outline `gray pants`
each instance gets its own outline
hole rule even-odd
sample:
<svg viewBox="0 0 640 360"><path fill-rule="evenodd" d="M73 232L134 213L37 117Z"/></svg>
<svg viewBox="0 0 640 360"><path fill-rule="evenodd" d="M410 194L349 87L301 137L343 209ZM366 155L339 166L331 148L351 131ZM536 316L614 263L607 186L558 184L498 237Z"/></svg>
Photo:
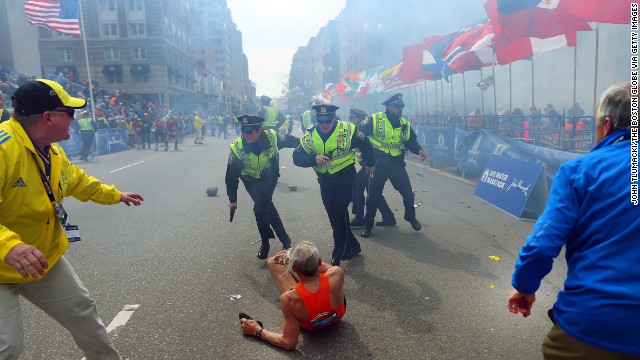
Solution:
<svg viewBox="0 0 640 360"><path fill-rule="evenodd" d="M69 330L79 348L83 351L88 360L120 360L120 356L109 339L106 329L98 315L95 301L90 297L88 292L67 260L63 256L48 273L40 281L22 284L0 284L0 360L18 360L23 348L23 324L19 299L20 295L44 311L63 326Z"/></svg>

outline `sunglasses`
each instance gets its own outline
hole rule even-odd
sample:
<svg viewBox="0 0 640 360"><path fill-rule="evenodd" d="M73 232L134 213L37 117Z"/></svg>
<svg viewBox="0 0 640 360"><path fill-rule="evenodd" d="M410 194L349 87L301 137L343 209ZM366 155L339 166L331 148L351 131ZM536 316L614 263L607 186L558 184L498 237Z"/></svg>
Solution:
<svg viewBox="0 0 640 360"><path fill-rule="evenodd" d="M255 129L253 128L242 128L241 130L243 134L247 134L247 135L252 133Z"/></svg>
<svg viewBox="0 0 640 360"><path fill-rule="evenodd" d="M320 124L328 124L332 122L333 120L333 116L329 117L321 118L318 117L317 119L317 123Z"/></svg>
<svg viewBox="0 0 640 360"><path fill-rule="evenodd" d="M69 117L73 118L75 113L75 109L55 109L53 110L49 110L52 112L61 112L66 113Z"/></svg>

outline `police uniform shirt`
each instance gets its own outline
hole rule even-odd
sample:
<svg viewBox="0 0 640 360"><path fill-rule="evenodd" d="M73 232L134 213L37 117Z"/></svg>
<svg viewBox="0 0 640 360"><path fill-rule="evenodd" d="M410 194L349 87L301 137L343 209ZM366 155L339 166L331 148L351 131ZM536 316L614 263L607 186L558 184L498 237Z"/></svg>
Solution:
<svg viewBox="0 0 640 360"><path fill-rule="evenodd" d="M239 181L239 179L246 181L253 179L245 179L241 174L244 167L244 163L243 160L238 158L231 150L230 152L225 177L225 182L227 189L227 194L231 203L237 202L237 192ZM243 140L243 147L244 151L253 153L257 155L261 152L269 149L271 146L268 136L263 132L257 143L249 144ZM283 136L277 133L278 139L278 150L285 148L294 148L299 145L300 139L294 136L290 135ZM276 157L275 157L270 160L269 168L271 168L276 176L279 176L279 164Z"/></svg>
<svg viewBox="0 0 640 360"><path fill-rule="evenodd" d="M410 136L408 141L404 142L405 148L415 154L419 154L422 149L421 145L417 142L417 136L414 130L411 126L410 132ZM366 136L373 136L373 120L371 115L357 125L359 125L359 130L363 132ZM394 128L400 127L400 117L391 114L387 111L385 111L385 115Z"/></svg>

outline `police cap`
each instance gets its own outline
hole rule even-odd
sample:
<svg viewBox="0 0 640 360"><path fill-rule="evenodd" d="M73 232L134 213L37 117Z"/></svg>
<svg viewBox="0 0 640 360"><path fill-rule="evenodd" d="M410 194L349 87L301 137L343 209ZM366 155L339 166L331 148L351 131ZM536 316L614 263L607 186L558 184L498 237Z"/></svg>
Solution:
<svg viewBox="0 0 640 360"><path fill-rule="evenodd" d="M271 102L272 100L273 99L268 96L264 95L263 94L260 98L261 102L267 104Z"/></svg>
<svg viewBox="0 0 640 360"><path fill-rule="evenodd" d="M383 101L383 105L388 106L404 107L404 103L402 99L402 93L398 93L392 96L384 102Z"/></svg>
<svg viewBox="0 0 640 360"><path fill-rule="evenodd" d="M237 121L239 121L240 122L242 127L258 127L265 121L264 118L257 116L252 115L248 115L244 114L246 115L241 115L236 117Z"/></svg>
<svg viewBox="0 0 640 360"><path fill-rule="evenodd" d="M351 108L350 111L350 118L355 118L360 120L364 120L367 116L367 114L362 110L355 108Z"/></svg>
<svg viewBox="0 0 640 360"><path fill-rule="evenodd" d="M330 104L323 104L319 105L315 105L311 108L316 111L316 115L334 115L339 108L340 107Z"/></svg>

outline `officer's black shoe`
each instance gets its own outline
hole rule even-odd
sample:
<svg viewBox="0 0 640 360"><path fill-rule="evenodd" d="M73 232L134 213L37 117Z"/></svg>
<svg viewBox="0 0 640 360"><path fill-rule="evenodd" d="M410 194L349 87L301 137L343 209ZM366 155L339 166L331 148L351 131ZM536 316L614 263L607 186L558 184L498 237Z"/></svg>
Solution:
<svg viewBox="0 0 640 360"><path fill-rule="evenodd" d="M287 250L291 248L291 240L292 239L288 238L284 241L282 241L283 246L283 250Z"/></svg>
<svg viewBox="0 0 640 360"><path fill-rule="evenodd" d="M383 219L383 221L375 222L376 226L385 227L395 226L396 224L395 218L394 220L389 220Z"/></svg>
<svg viewBox="0 0 640 360"><path fill-rule="evenodd" d="M267 259L269 251L269 247L268 245L266 246L262 245L256 257L262 260Z"/></svg>
<svg viewBox="0 0 640 360"><path fill-rule="evenodd" d="M420 231L422 227L420 222L416 219L414 217L414 219L409 221L411 224L412 228L416 231Z"/></svg>
<svg viewBox="0 0 640 360"><path fill-rule="evenodd" d="M350 223L350 227L355 229L358 228L363 228L364 226L364 220L359 218L353 218Z"/></svg>
<svg viewBox="0 0 640 360"><path fill-rule="evenodd" d="M371 229L364 228L366 229L363 229L361 233L361 237L365 238L369 238L371 234Z"/></svg>
<svg viewBox="0 0 640 360"><path fill-rule="evenodd" d="M331 265L334 266L340 266L340 260L336 258L332 258L331 261Z"/></svg>
<svg viewBox="0 0 640 360"><path fill-rule="evenodd" d="M359 254L361 253L361 249L358 245L358 247L354 247L350 249L350 250L343 260L348 260L353 258Z"/></svg>

